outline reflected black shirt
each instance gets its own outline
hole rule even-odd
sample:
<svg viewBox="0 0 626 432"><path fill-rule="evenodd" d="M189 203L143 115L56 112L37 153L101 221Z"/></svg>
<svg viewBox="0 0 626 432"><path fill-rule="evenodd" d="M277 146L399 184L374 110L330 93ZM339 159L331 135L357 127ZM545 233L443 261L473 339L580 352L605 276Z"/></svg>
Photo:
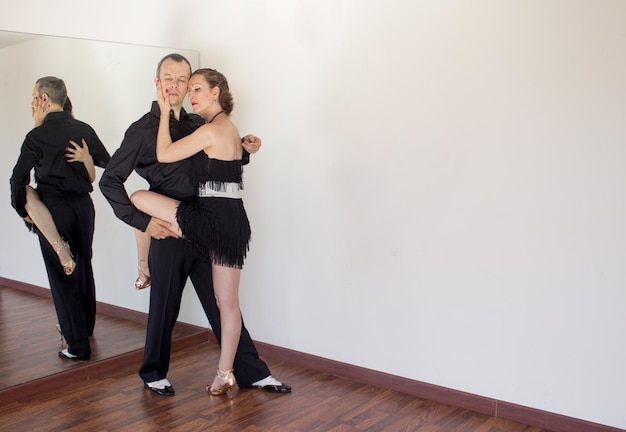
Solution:
<svg viewBox="0 0 626 432"><path fill-rule="evenodd" d="M184 160L172 163L158 163L156 156L156 139L160 116L160 111L157 101L152 103L151 110L128 128L120 147L113 155L99 183L101 191L111 205L116 216L126 223L144 232L152 216L140 211L132 205L124 185L125 181L134 170L148 182L151 190L181 201L194 198L198 192L198 186L192 183L189 175L191 171L193 160L199 153ZM176 141L190 134L204 123L204 119L197 115L188 113L182 108L178 121L171 112L170 119L170 133L172 140Z"/></svg>
<svg viewBox="0 0 626 432"><path fill-rule="evenodd" d="M86 141L95 166L105 167L111 157L94 130L87 124L73 118L69 112L65 111L48 113L41 125L33 129L27 134L22 146L19 157L10 180L11 190L11 203L21 217L28 216L24 207L26 202L26 192L25 188L30 182L30 171L35 168L35 181L39 190L80 194L89 193L94 190L87 171L82 161L69 163L65 154L71 140L81 145L83 137Z"/></svg>

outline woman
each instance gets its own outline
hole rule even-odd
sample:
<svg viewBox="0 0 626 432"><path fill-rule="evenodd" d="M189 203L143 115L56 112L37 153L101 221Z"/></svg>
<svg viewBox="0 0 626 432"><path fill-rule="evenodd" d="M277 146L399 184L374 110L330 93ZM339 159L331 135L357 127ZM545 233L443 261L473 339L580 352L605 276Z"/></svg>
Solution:
<svg viewBox="0 0 626 432"><path fill-rule="evenodd" d="M216 376L207 390L211 395L230 393L231 400L235 381L232 368L241 330L241 319L238 294L241 269L247 252L250 235L250 227L240 194L242 187L242 148L239 132L229 116L233 108L233 101L226 78L220 73L211 69L199 69L190 76L188 96L194 111L205 119L206 123L189 136L173 143L169 131L170 106L159 80L157 84L157 98L161 112L157 141L157 159L161 162L173 162L185 159L193 155L196 166L192 175L199 187L198 198L188 202L181 202L150 191L137 191L130 198L136 207L150 215L170 222L172 231L177 232L210 257L215 294L220 313L222 328L221 350Z"/></svg>

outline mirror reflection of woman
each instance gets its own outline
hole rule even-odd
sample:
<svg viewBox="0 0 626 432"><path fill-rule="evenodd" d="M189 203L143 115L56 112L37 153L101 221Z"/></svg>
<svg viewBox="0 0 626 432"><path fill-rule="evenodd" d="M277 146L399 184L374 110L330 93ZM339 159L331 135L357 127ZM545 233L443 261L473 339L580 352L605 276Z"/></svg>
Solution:
<svg viewBox="0 0 626 432"><path fill-rule="evenodd" d="M241 317L238 294L241 269L247 252L250 235L250 227L240 194L242 187L242 146L239 132L229 116L233 108L233 101L226 78L220 73L211 69L199 69L192 74L189 81L188 97L194 111L205 119L206 123L190 135L172 143L169 128L170 106L160 82L157 83L157 97L161 113L157 141L157 157L160 162L173 162L185 159L202 151L206 156L201 162L192 175L199 185L199 195L195 200L180 202L151 191L137 191L130 198L136 207L150 215L171 222L170 228L188 240L211 259L215 294L220 313L221 324L221 349L217 372L207 391L212 395L230 393L231 399L234 386L233 363L241 331Z"/></svg>

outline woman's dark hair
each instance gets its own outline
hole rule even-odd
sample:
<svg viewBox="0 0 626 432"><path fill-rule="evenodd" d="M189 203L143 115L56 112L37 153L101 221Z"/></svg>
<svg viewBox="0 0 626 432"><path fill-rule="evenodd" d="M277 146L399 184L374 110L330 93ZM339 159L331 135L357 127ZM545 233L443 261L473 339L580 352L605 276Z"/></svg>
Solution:
<svg viewBox="0 0 626 432"><path fill-rule="evenodd" d="M203 68L193 72L192 76L198 75L202 76L212 89L216 86L218 86L220 90L219 98L218 100L222 109L228 115L232 112L234 105L232 94L231 95L226 77L221 73L213 69Z"/></svg>
<svg viewBox="0 0 626 432"><path fill-rule="evenodd" d="M73 116L72 110L73 110L72 104L69 97L67 97L66 100L65 104L63 105L63 109L64 111L68 111L73 118Z"/></svg>

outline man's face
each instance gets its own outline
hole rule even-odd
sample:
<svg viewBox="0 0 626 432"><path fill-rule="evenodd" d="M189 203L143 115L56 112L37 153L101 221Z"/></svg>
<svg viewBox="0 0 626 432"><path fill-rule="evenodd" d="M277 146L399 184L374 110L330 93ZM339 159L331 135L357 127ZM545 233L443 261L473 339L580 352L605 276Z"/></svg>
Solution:
<svg viewBox="0 0 626 432"><path fill-rule="evenodd" d="M172 107L178 107L182 106L187 91L190 72L189 66L184 62L177 62L171 59L166 59L161 65L159 78L161 82L163 92L165 96L169 98L169 101ZM165 93L166 89L169 92Z"/></svg>

